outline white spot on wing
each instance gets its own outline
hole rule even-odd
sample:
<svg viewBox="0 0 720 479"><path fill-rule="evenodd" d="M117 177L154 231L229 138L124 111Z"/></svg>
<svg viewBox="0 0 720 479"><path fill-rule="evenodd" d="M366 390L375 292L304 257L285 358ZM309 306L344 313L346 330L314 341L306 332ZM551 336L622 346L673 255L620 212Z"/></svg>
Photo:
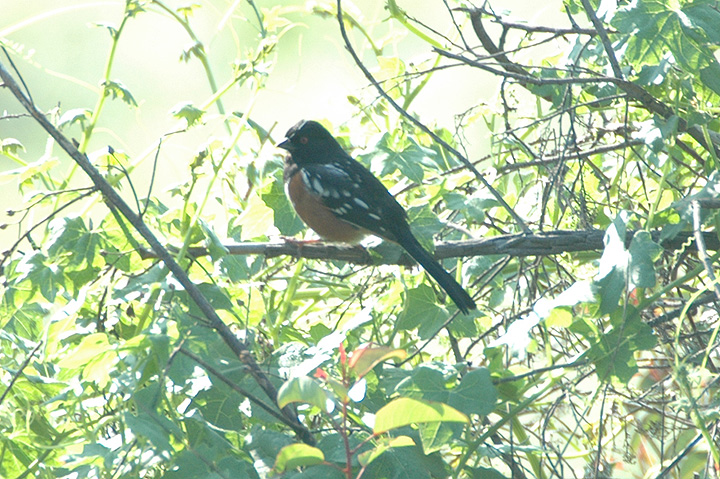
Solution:
<svg viewBox="0 0 720 479"><path fill-rule="evenodd" d="M368 204L362 200L358 198L354 198L353 200L357 205L366 210L370 209L369 208Z"/></svg>
<svg viewBox="0 0 720 479"><path fill-rule="evenodd" d="M312 186L315 192L321 196L327 196L326 192L318 178L313 178L312 181Z"/></svg>

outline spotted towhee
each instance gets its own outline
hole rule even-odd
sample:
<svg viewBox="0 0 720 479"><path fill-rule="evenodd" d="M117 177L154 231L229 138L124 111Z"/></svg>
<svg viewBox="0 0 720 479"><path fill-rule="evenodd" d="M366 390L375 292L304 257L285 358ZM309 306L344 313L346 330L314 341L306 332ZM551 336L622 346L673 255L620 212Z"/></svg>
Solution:
<svg viewBox="0 0 720 479"><path fill-rule="evenodd" d="M349 155L326 129L316 121L301 121L287 132L286 139L277 146L288 151L285 162L284 175L286 193L301 219L312 229L327 241L358 243L365 235L372 234L401 245L438 283L447 293L463 313L476 308L475 302L456 280L424 249L411 232L405 211L377 178Z"/></svg>

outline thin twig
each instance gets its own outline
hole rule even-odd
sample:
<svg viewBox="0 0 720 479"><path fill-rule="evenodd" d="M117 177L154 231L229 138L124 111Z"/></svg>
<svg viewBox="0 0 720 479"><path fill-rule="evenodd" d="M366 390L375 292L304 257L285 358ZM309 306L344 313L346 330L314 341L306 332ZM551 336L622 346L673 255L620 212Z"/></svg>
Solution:
<svg viewBox="0 0 720 479"><path fill-rule="evenodd" d="M483 176L468 159L457 150L447 143L428 127L413 116L398 104L394 100L382 87L362 62L355 51L349 38L344 24L342 6L342 0L337 0L337 16L339 25L346 47L353 58L357 66L376 89L383 98L404 117L406 118L418 128L430 136L434 142L440 145L447 151L451 153L472 172L479 181L484 185L524 232L531 233L530 229L514 210L509 206L502 196Z"/></svg>
<svg viewBox="0 0 720 479"><path fill-rule="evenodd" d="M11 390L13 386L19 377L22 376L24 370L32 359L36 353L43 344L43 341L40 341L33 349L20 366L13 376L10 382L3 393L0 397L0 406L3 402L7 395Z"/></svg>

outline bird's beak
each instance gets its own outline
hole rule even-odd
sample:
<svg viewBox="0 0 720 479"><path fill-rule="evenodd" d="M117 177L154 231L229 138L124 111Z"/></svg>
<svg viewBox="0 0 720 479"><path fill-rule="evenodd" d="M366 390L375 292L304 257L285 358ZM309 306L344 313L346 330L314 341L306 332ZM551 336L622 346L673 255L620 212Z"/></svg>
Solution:
<svg viewBox="0 0 720 479"><path fill-rule="evenodd" d="M285 140L278 144L277 147L288 151L292 151L292 145L289 139L285 139Z"/></svg>

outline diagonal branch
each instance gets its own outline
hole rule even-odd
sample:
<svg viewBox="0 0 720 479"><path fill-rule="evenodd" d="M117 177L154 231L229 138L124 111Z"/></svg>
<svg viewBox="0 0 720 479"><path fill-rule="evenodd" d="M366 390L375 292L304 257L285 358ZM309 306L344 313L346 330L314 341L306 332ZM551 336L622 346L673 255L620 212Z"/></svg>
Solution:
<svg viewBox="0 0 720 479"><path fill-rule="evenodd" d="M580 0L586 13L596 30L610 63L614 76L620 79L624 78L613 48L603 24L597 16L593 8L588 0Z"/></svg>
<svg viewBox="0 0 720 479"><path fill-rule="evenodd" d="M118 211L126 218L147 242L155 255L162 260L208 320L230 348L244 364L248 371L271 400L276 403L277 390L257 364L250 351L220 318L211 305L181 267L145 224L139 216L122 198L91 163L85 154L81 153L35 106L20 90L18 85L2 63L0 63L0 79L21 104L71 158L79 165L92 181L96 189L102 193L109 207ZM296 426L301 431L299 435L305 443L314 444L314 439L309 430L301 425L294 410L287 406L283 411L286 424Z"/></svg>

